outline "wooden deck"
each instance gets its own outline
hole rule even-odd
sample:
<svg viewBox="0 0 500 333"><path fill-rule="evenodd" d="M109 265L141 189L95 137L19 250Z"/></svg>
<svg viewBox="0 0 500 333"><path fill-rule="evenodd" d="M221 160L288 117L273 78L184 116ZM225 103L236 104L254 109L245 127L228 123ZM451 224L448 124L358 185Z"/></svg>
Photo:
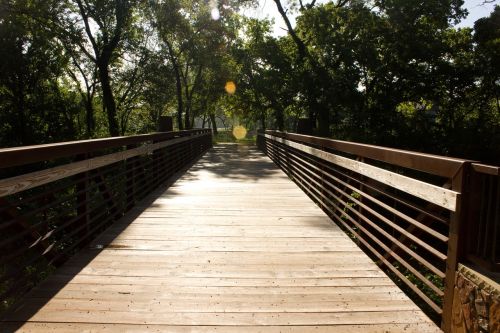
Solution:
<svg viewBox="0 0 500 333"><path fill-rule="evenodd" d="M27 296L21 307L4 322L0 322L1 332L19 331L24 332L318 332L434 332L441 331L418 308L292 181L266 157L251 146L217 145L167 190L156 191L141 207L134 208L132 215L115 224L93 243L92 247L76 256Z"/></svg>

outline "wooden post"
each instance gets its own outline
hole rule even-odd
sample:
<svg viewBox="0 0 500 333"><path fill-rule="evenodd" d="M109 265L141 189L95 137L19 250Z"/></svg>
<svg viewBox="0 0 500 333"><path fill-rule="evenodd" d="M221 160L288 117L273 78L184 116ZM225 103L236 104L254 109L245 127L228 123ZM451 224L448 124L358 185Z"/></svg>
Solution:
<svg viewBox="0 0 500 333"><path fill-rule="evenodd" d="M467 228L467 224L472 222L467 220L470 191L470 176L471 164L468 162L464 162L463 166L451 180L452 185L451 189L460 193L457 199L456 209L451 215L449 230L449 235L447 256L445 278L445 285L441 328L447 333L451 332L452 326L452 316L455 281L456 272L458 264L463 257L465 246L465 240L464 233Z"/></svg>
<svg viewBox="0 0 500 333"><path fill-rule="evenodd" d="M149 174L153 178L152 187L152 188L156 188L156 187L159 183L161 169L160 162L161 154L160 150L156 149L158 150L153 151L152 157L153 159L153 172ZM153 144L160 142L160 141L155 140L154 139Z"/></svg>
<svg viewBox="0 0 500 333"><path fill-rule="evenodd" d="M313 128L311 119L307 118L300 118L298 120L296 132L298 134L312 135L313 131Z"/></svg>
<svg viewBox="0 0 500 333"><path fill-rule="evenodd" d="M87 237L90 230L88 208L89 196L88 192L89 178L89 172L83 172L83 173L76 175L77 179L76 186L76 193L78 193L76 197L76 208L77 214L80 218L79 220L79 224L85 224L87 228L81 229L85 231L82 232L79 238L83 238ZM88 154L81 154L76 156L76 161L84 160L88 158Z"/></svg>
<svg viewBox="0 0 500 333"><path fill-rule="evenodd" d="M158 131L161 132L173 131L173 118L170 116L160 116L158 126Z"/></svg>
<svg viewBox="0 0 500 333"><path fill-rule="evenodd" d="M135 202L135 178L134 165L135 167L137 157L133 157L125 160L126 166L126 182L125 186L126 190L126 196L125 211L129 210L134 206ZM136 144L126 146L127 150L135 148L139 145Z"/></svg>

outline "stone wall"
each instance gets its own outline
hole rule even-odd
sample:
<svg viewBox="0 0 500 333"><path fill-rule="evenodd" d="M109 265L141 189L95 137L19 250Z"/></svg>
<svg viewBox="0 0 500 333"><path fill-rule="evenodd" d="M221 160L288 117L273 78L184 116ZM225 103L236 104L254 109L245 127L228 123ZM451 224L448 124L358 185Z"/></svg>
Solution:
<svg viewBox="0 0 500 333"><path fill-rule="evenodd" d="M460 264L456 276L454 293L452 323L452 332L461 333L478 332L500 333L500 294L499 275L494 276L481 274L477 271Z"/></svg>

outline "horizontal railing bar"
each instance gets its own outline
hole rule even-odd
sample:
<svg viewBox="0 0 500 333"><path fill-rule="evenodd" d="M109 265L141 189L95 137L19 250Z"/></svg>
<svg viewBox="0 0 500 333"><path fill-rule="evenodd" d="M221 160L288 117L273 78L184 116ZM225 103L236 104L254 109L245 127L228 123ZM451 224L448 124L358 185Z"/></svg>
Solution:
<svg viewBox="0 0 500 333"><path fill-rule="evenodd" d="M389 269L403 282L414 292L432 308L437 314L442 315L442 308L440 307L425 294L414 284L395 267L382 255L376 250L358 233L354 230L345 222L338 218L337 214L335 214L336 219L358 239L362 242L364 246L365 246ZM441 291L440 296L445 295Z"/></svg>
<svg viewBox="0 0 500 333"><path fill-rule="evenodd" d="M362 230L380 246L386 250L391 255L419 278L438 295L442 297L445 293L437 287L414 268L404 260L382 243L374 236L341 210L328 199L325 200L329 201L342 215L344 215L357 225L356 226ZM303 183L299 183L300 187L310 194L314 196L318 203L334 215L334 217L352 232L359 239L378 257L392 270L396 270L399 277L401 278L402 274L390 263L372 247L357 233L348 226L339 216L323 203L321 199L312 193L311 190L303 186ZM439 313L441 313L441 308L438 306L410 282L405 280L406 284L422 298L423 298L426 303ZM305 183L305 179L300 176L300 170L297 170L292 166L299 173L298 177ZM322 195L316 187L311 188L320 195ZM281 167L281 161L276 161ZM282 157L282 153L278 153ZM295 174L291 173L292 177Z"/></svg>
<svg viewBox="0 0 500 333"><path fill-rule="evenodd" d="M192 139L189 136L176 139L156 143L124 151L67 164L14 177L6 179L0 180L0 196L6 196L55 181L61 179L108 165L123 160L133 157L149 153L164 147Z"/></svg>
<svg viewBox="0 0 500 333"><path fill-rule="evenodd" d="M298 155L308 158L301 154L296 154L296 158L305 164L321 173L323 175L341 184L362 195L363 197L368 199L382 208L408 222L421 230L426 232L430 235L444 242L448 242L448 237L442 234L418 221L395 209L365 192L351 185L332 175L318 167L308 162ZM322 163L317 163L319 164L332 170L330 167ZM349 177L343 173L339 171L335 170L335 171L344 176ZM364 186L368 186L363 182L359 181L357 182Z"/></svg>
<svg viewBox="0 0 500 333"><path fill-rule="evenodd" d="M347 178L384 196L390 199L411 209L427 216L430 218L435 220L445 225L449 225L449 221L448 221L442 217L425 210L413 203L409 202L403 198L399 198L392 194L379 187L360 180L340 171L340 170L334 168L326 164L322 164L327 168L337 174Z"/></svg>
<svg viewBox="0 0 500 333"><path fill-rule="evenodd" d="M444 279L444 272L441 271L432 264L405 245L400 242L384 230L374 223L369 219L350 206L344 201L330 191L323 188L324 192L325 191L338 201L344 203L346 208L353 212L356 215L363 220L388 239L394 244L414 258L434 273ZM306 177L317 185L321 186L318 182L302 172L300 173ZM324 198L331 203L336 207L336 205L328 198ZM349 215L345 214L346 217L353 221L355 221ZM295 169L296 171L300 172L299 170ZM305 180L302 178L303 182Z"/></svg>
<svg viewBox="0 0 500 333"><path fill-rule="evenodd" d="M48 231L44 234L40 234L39 239L35 240L35 242L29 245L28 250L32 245L41 240L45 240L55 235L60 232L65 230L74 223L80 220L83 216L75 216L58 227ZM12 243L21 239L27 234L33 231L38 231L38 228L43 225L48 223L48 221L43 221L33 225L28 229L24 230L20 233L16 234L14 238L10 238L4 241L0 245L0 247L5 247ZM104 206L108 204L109 200L107 201L101 201L100 205L94 208L93 208L91 212ZM83 202L71 208L74 209L82 206L87 203ZM1 264L4 261L0 261Z"/></svg>
<svg viewBox="0 0 500 333"><path fill-rule="evenodd" d="M337 174L347 178L376 192L405 206L409 208L427 216L448 226L449 222L443 218L425 210L401 198L399 198L375 186L362 181L347 174L342 172L339 170L323 162L322 163L320 159L314 160L308 155L300 151L297 151L297 154L315 163L319 163L323 166L327 168L331 171Z"/></svg>
<svg viewBox="0 0 500 333"><path fill-rule="evenodd" d="M390 227L398 231L402 235L412 240L416 244L421 246L438 258L442 260L446 260L446 255L440 252L423 241L392 222L368 206L364 204L355 198L351 196L334 185L330 184L337 192L341 195L357 204L365 210L369 212ZM333 196L341 202L345 203L347 206L347 202L336 196L332 192L327 189L326 190L323 186L323 190L327 192ZM315 185L322 186L319 182L315 181L311 178L309 179L317 184ZM299 167L305 172L307 171L298 164L295 164ZM292 163L297 163L292 160Z"/></svg>
<svg viewBox="0 0 500 333"><path fill-rule="evenodd" d="M20 233L16 234L15 238L10 238L0 244L0 246L6 246L22 238L27 234L34 231L37 232L39 227L49 223L49 221L45 221L32 225L31 225L29 229L24 230ZM45 234L40 236L35 242L46 239L48 235L52 236L65 229L70 225L81 219L81 216L75 216L74 218L56 229L52 229ZM103 179L90 185L85 189L74 194L73 197L84 192L95 189L108 181L103 177ZM72 210L77 209L86 204L86 202L83 202L75 206L73 205L69 207L62 213L61 213L51 219L56 219L60 217L65 213ZM148 186L150 187L154 185L155 180L154 179L147 182L136 191L142 193L147 192ZM91 180L97 176L105 176L100 172L86 178L86 180ZM112 200L109 200L104 202L93 210L93 211L106 205ZM128 171L125 171L118 175L113 175L113 178L125 175ZM156 162L155 160L150 160L146 165L150 165ZM31 215L31 211L27 214L19 216L25 218L29 215ZM76 180L69 186L73 186L81 180ZM1 258L0 263L5 262L5 258ZM115 183L115 187L110 187L112 189L119 185ZM68 197L64 202L72 199ZM142 164L137 167L144 167L144 165ZM165 175L160 179L166 179ZM110 172L113 170L108 170L105 172ZM32 247L33 243L29 246Z"/></svg>
<svg viewBox="0 0 500 333"><path fill-rule="evenodd" d="M45 235L41 235L41 239L46 239L55 235L63 231L67 230L68 227L77 222L83 217L81 216L76 216L59 227L55 229L49 230ZM83 229L87 227L87 225L82 225L72 230L72 232L61 239L59 239L50 244L52 245L63 242L69 238ZM102 203L87 213L87 214L91 214L102 209L102 208L107 207L110 202L113 203L113 200L109 199L109 200L100 202ZM147 187L153 187L154 179L144 184L140 188L141 193L147 193ZM108 212L109 208L103 211L89 221L89 224L99 219L103 216ZM43 257L46 253L41 253L35 257L35 260ZM8 259L8 258L3 257L0 261L0 265ZM99 184L95 184L94 188L103 183L101 181ZM169 177L164 176L160 179L164 180ZM76 207L72 207L73 209L85 204L85 202ZM105 222L98 224L99 227L105 224ZM24 253L30 249L26 247ZM113 208L118 208L117 206L113 204ZM110 216L106 221L114 217ZM9 238L9 244L11 241ZM65 254L67 251L64 251ZM151 160L149 163L151 164Z"/></svg>
<svg viewBox="0 0 500 333"><path fill-rule="evenodd" d="M295 142L266 134L265 136L270 139L305 152L322 159L358 173L365 176L385 183L390 186L408 193L414 196L435 204L451 211L455 211L459 194L458 192L446 189L405 176L377 167L358 161L337 155Z"/></svg>
<svg viewBox="0 0 500 333"><path fill-rule="evenodd" d="M61 199L45 206L30 211L25 214L17 216L6 222L7 226L15 225L17 219L22 218L26 219L35 214L43 210L48 209L58 204L72 200L76 196L95 189L101 185L106 183L106 179L103 178L102 180L97 182L94 179L92 184L81 190L70 195L66 195ZM31 231L35 231L41 225L47 222L41 222L31 225L29 229L24 230L21 234L17 234L14 238L9 239L10 242L17 240L20 236L24 236L27 232ZM82 206L87 203L83 202L75 206L73 205L67 208L67 210L73 210ZM91 180L96 177L105 175L100 172L99 173L85 178L84 180ZM74 186L82 180L73 180L73 182L67 185L65 188ZM124 175L127 172L122 172L121 174L113 175L113 179ZM0 229L4 228L3 223ZM4 246L3 242L0 246ZM112 170L106 171L111 172Z"/></svg>
<svg viewBox="0 0 500 333"><path fill-rule="evenodd" d="M495 176L499 176L500 174L500 167L495 166L487 165L476 163L472 163L472 167L474 170L474 171L485 174Z"/></svg>
<svg viewBox="0 0 500 333"><path fill-rule="evenodd" d="M268 130L264 133L272 135L323 147L327 149L331 149L362 157L380 161L407 168L417 170L428 173L448 178L452 178L460 169L464 163L472 161L466 159L454 158L417 152L378 146L331 139L298 134Z"/></svg>
<svg viewBox="0 0 500 333"><path fill-rule="evenodd" d="M33 215L43 211L54 207L55 206L74 199L74 197L92 190L105 183L107 181L103 178L101 181L97 182L94 179L92 185L89 185L85 188L79 191L75 192L70 195L68 194L64 195L63 197L44 206L39 207L24 214L16 216L5 222L0 225L0 230L11 226L16 224L18 219L22 218L26 219ZM60 190L63 190L76 185L80 182L85 181L89 181L98 176L104 176L104 174L99 171L99 174L72 181L70 184L65 184L65 186L61 187ZM117 178L124 175L127 172L123 172L119 174L113 174L112 179ZM14 203L7 207L14 208L17 206ZM46 195L56 192L48 191L43 194ZM23 204L31 202L29 199ZM73 209L76 208L72 206L67 209ZM37 227L37 224L34 224L33 227Z"/></svg>
<svg viewBox="0 0 500 333"><path fill-rule="evenodd" d="M198 129L196 130L191 130L171 132L163 132L148 134L129 136L105 138L97 139L63 142L48 144L7 148L0 149L0 168L5 168L10 167L64 157L93 152L100 150L147 142L148 141L161 141L171 139L175 137L186 136L202 133L211 133L210 129Z"/></svg>

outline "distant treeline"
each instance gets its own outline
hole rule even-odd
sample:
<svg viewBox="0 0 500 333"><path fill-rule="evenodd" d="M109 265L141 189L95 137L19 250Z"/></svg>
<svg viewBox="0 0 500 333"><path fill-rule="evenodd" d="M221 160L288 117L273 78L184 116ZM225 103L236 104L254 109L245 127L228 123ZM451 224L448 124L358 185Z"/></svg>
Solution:
<svg viewBox="0 0 500 333"><path fill-rule="evenodd" d="M196 117L206 125L215 123L216 117L236 118L249 129L270 128L294 131L299 118L310 118L316 135L476 159L500 164L500 7L496 7L489 17L478 20L472 28L457 29L453 26L466 16L462 0L434 0L419 2L404 0L337 0L319 4L314 1L273 1L289 30L285 37L272 36L270 21L248 18L238 14L241 7L255 5L251 0L228 0L216 2L164 0L0 0L0 145L4 147L67 140L156 131L159 115L174 115L177 129L192 128ZM227 82L235 82L236 91L228 93L224 88ZM287 15L297 13L297 24L293 25Z"/></svg>

